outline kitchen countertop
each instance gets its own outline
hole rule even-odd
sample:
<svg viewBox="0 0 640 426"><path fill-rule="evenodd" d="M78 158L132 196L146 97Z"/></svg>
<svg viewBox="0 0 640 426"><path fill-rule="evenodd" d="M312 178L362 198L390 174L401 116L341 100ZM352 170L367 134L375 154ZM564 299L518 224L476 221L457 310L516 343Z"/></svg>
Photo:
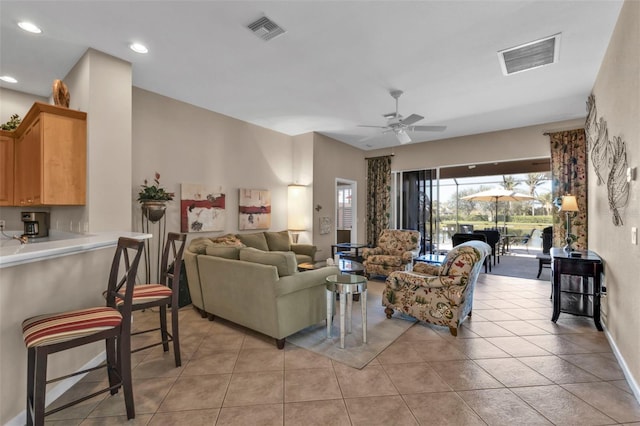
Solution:
<svg viewBox="0 0 640 426"><path fill-rule="evenodd" d="M83 252L116 245L119 237L127 237L139 239L148 239L153 238L151 234L122 231L99 232L88 234L80 234L58 231L50 231L49 237L29 241L29 243L22 245L16 240L10 240L3 236L0 247L0 268L4 268ZM8 235L19 235L20 231L4 231Z"/></svg>

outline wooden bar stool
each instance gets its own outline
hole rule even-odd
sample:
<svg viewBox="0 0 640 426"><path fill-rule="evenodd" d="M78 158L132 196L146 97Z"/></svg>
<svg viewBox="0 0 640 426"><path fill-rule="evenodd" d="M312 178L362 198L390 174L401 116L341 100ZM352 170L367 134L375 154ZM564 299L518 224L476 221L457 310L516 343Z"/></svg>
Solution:
<svg viewBox="0 0 640 426"><path fill-rule="evenodd" d="M106 295L106 306L38 316L27 319L22 324L23 336L28 352L27 381L27 425L44 425L44 417L108 391L113 395L121 388L123 389L127 418L131 419L135 417L132 383L130 348L131 309L133 292L138 266L143 249L143 241L123 237L118 240L116 252L112 262ZM105 388L45 413L45 397L47 384L98 369L107 366L109 385ZM48 355L102 340L106 341L107 364L46 381ZM122 299L121 309L116 308L116 299Z"/></svg>
<svg viewBox="0 0 640 426"><path fill-rule="evenodd" d="M133 293L132 310L136 311L155 307L159 308L160 327L135 332L131 335L136 335L160 330L162 341L132 350L133 353L162 344L165 352L169 350L168 343L172 341L176 368L181 365L181 358L179 340L179 325L178 320L180 275L183 255L186 239L186 234L182 234L170 232L167 237L161 262L161 276L158 284L139 285L135 287ZM167 332L167 306L171 306L172 333ZM118 300L119 308L124 301Z"/></svg>

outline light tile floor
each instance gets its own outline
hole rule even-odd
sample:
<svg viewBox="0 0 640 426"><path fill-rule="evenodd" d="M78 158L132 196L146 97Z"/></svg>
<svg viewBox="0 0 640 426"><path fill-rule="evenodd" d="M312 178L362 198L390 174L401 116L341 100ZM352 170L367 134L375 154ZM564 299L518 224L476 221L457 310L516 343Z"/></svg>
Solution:
<svg viewBox="0 0 640 426"><path fill-rule="evenodd" d="M471 425L578 424L583 425L640 424L640 406L634 398L603 333L596 330L591 319L562 314L557 324L552 323L548 282L482 274L475 290L473 317L465 322L457 338L451 336L447 328L417 323L361 371L287 343L284 350L277 350L273 340L222 320L212 322L202 318L190 307L182 308L180 314L183 367L175 368L172 354L155 347L133 355L136 419L127 423L121 393L115 396L100 396L46 418L49 424L74 425L356 425ZM86 394L107 378L102 370L90 374L55 403L61 403L77 394ZM157 321L155 312L135 314L134 327L141 327ZM136 338L135 345L147 338Z"/></svg>

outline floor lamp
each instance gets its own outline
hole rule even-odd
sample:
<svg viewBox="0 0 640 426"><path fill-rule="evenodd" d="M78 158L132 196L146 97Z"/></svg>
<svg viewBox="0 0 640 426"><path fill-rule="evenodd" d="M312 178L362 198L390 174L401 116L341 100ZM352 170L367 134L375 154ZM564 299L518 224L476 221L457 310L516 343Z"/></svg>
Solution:
<svg viewBox="0 0 640 426"><path fill-rule="evenodd" d="M296 184L288 185L288 229L291 233L292 241L294 243L298 243L299 234L307 230L308 228L308 216L307 211L310 207L308 201L308 188L305 186Z"/></svg>
<svg viewBox="0 0 640 426"><path fill-rule="evenodd" d="M560 211L566 213L566 245L562 248L566 251L569 252L573 251L571 233L570 214L574 212L579 212L579 210L576 197L571 195L567 195L562 198L562 202L561 206Z"/></svg>

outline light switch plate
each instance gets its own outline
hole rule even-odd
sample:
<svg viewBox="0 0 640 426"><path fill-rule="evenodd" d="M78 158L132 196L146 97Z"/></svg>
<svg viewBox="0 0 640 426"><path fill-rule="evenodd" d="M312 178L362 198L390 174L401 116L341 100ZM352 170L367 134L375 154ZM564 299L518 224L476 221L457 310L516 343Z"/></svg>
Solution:
<svg viewBox="0 0 640 426"><path fill-rule="evenodd" d="M632 227L631 230L631 241L633 245L637 245L638 244L637 231L637 227Z"/></svg>

